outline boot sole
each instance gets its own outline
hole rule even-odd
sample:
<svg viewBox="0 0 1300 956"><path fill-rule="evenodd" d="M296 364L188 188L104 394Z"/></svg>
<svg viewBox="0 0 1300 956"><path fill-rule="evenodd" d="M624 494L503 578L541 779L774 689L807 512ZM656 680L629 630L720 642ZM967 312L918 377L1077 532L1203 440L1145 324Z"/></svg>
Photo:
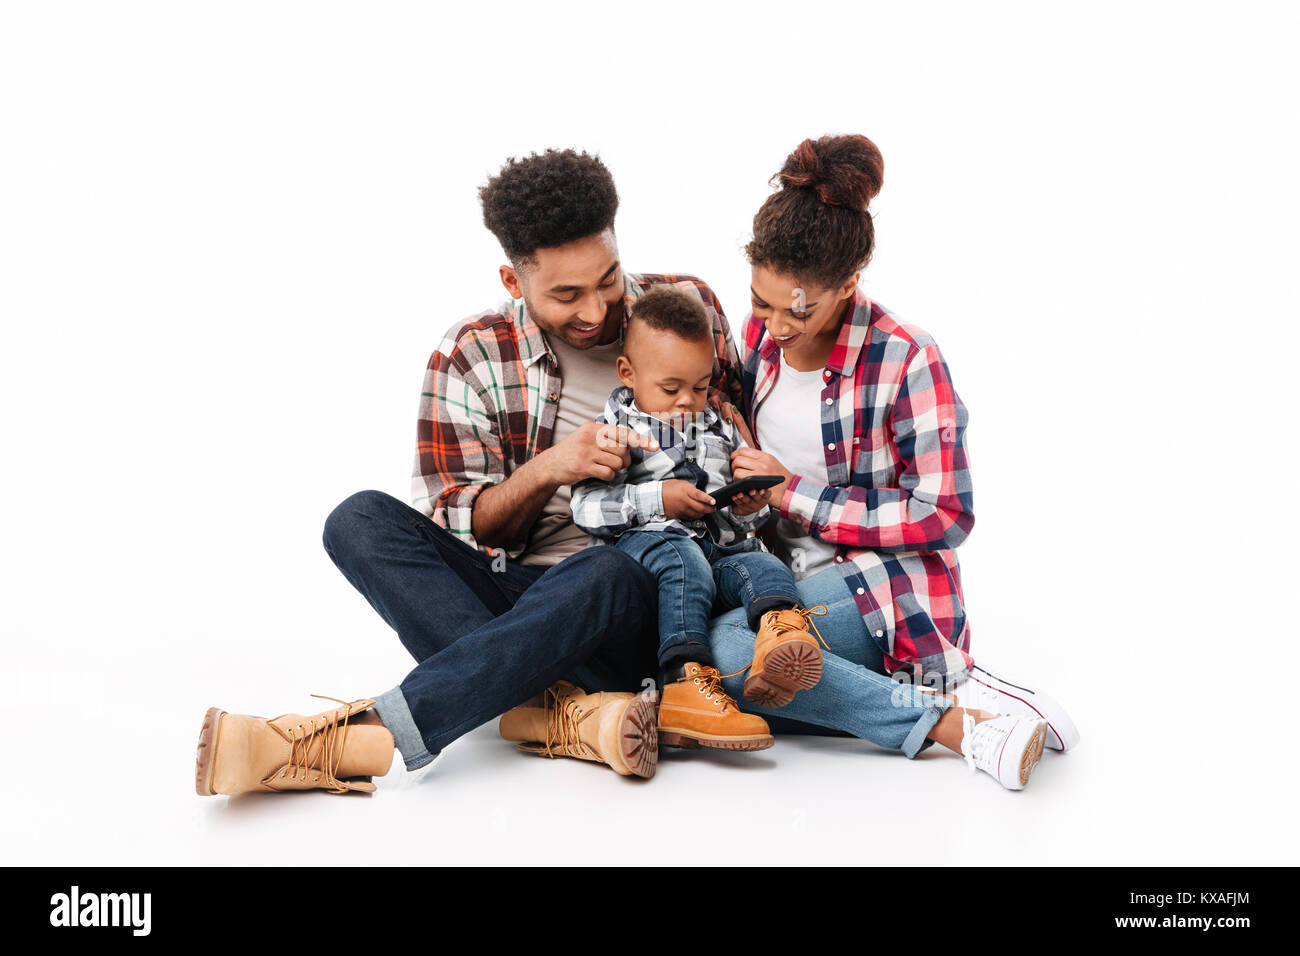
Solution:
<svg viewBox="0 0 1300 956"><path fill-rule="evenodd" d="M690 749L710 748L737 751L754 751L767 749L773 746L774 738L770 735L750 737L727 737L697 733L692 731L660 727L658 731L659 746L672 746Z"/></svg>
<svg viewBox="0 0 1300 956"><path fill-rule="evenodd" d="M215 763L217 735L221 718L227 713L219 708L213 707L208 710L204 718L196 751L196 792L202 796L216 795L216 791L211 788L212 773Z"/></svg>
<svg viewBox="0 0 1300 956"><path fill-rule="evenodd" d="M619 715L616 736L616 753L602 752L598 757L556 748L549 753L544 743L533 741L516 742L516 748L522 752L538 756L557 757L571 757L607 765L620 775L650 778L655 775L660 741L657 724L658 694L653 692L639 693L629 700ZM602 745L602 751L610 749Z"/></svg>
<svg viewBox="0 0 1300 956"><path fill-rule="evenodd" d="M619 733L621 756L629 774L648 779L654 776L657 766L659 740L657 722L658 696L656 692L636 694L622 715Z"/></svg>
<svg viewBox="0 0 1300 956"><path fill-rule="evenodd" d="M746 680L743 693L746 700L761 706L776 708L787 706L799 690L812 689L820 680L823 664L820 648L803 640L791 640L778 645L767 654L760 672L751 674Z"/></svg>

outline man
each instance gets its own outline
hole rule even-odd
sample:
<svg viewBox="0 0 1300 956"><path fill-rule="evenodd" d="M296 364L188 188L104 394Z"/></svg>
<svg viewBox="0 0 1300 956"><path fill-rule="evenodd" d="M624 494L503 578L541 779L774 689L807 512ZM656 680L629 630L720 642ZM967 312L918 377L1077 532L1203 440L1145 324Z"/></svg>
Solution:
<svg viewBox="0 0 1300 956"><path fill-rule="evenodd" d="M581 152L552 150L509 162L480 191L485 224L498 238L509 262L498 270L512 301L453 325L429 361L421 402L411 507L379 491L362 491L339 504L325 523L324 546L341 571L393 628L418 664L396 688L310 717L289 714L270 720L211 709L203 722L196 763L196 789L203 795L286 789L374 790L366 777L386 773L395 744L409 770L424 766L453 740L505 711L500 732L532 752L601 761L622 773L650 777L656 766L656 584L649 572L617 547L597 546L571 520L569 485L588 477L611 479L631 462L630 447L655 449L653 438L597 421L618 379L616 364L631 303L654 285L670 284L700 299L712 322L716 364L709 388L712 401L741 405L741 366L720 303L706 284L689 276L627 274L620 263L613 224L619 202L612 178L600 160Z"/></svg>

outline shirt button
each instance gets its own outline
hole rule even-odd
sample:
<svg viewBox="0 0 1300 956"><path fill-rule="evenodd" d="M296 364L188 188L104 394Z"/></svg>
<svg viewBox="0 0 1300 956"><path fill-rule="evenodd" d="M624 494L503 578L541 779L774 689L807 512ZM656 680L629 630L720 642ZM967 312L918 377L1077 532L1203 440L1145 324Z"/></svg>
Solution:
<svg viewBox="0 0 1300 956"><path fill-rule="evenodd" d="M837 562L842 562L844 558L840 555L836 555L834 559Z"/></svg>
<svg viewBox="0 0 1300 956"><path fill-rule="evenodd" d="M558 392L551 392L549 395L549 400L554 401L558 399Z"/></svg>
<svg viewBox="0 0 1300 956"><path fill-rule="evenodd" d="M883 630L878 630L874 633L876 637L882 637L885 635L884 634Z"/></svg>
<svg viewBox="0 0 1300 956"><path fill-rule="evenodd" d="M828 405L832 405L834 400L830 398L826 398L828 399L825 399L825 404Z"/></svg>
<svg viewBox="0 0 1300 956"><path fill-rule="evenodd" d="M858 594L864 594L864 588L860 587L856 590L857 595Z"/></svg>
<svg viewBox="0 0 1300 956"><path fill-rule="evenodd" d="M832 442L827 445L827 449L834 450L835 448L835 443Z"/></svg>

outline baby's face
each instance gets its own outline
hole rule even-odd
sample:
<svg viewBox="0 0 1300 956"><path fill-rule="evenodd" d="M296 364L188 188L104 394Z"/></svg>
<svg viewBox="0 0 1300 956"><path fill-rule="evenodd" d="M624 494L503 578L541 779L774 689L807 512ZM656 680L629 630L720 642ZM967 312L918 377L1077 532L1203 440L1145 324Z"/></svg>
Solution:
<svg viewBox="0 0 1300 956"><path fill-rule="evenodd" d="M709 382L712 376L715 357L712 337L696 342L687 341L670 332L649 328L643 323L637 323L629 328L623 355L618 360L619 377L623 384L632 387L637 407L643 412L665 418L681 416L687 421L705 409Z"/></svg>

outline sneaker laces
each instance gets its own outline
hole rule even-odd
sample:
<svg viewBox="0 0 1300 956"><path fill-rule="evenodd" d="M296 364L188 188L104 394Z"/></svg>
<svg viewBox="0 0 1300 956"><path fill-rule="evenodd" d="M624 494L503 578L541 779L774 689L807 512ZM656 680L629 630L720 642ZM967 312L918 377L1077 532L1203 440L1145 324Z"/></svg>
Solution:
<svg viewBox="0 0 1300 956"><path fill-rule="evenodd" d="M975 773L977 768L976 763L976 758L973 752L975 748L976 740L974 734L976 722L968 710L963 710L962 722L963 734L960 746L969 773Z"/></svg>
<svg viewBox="0 0 1300 956"><path fill-rule="evenodd" d="M600 755L583 742L580 735L580 725L592 714L596 712L594 708L583 711L574 698L552 686L546 690L546 752L549 757L574 755L574 751L594 759L600 759Z"/></svg>
<svg viewBox="0 0 1300 956"><path fill-rule="evenodd" d="M973 773L978 769L989 769L990 774L995 772L989 768L998 748L1006 738L1006 730L997 723L1001 718L996 717L978 721L972 715L970 709L962 709L963 738L960 745L969 771ZM983 730L976 729L989 723L992 726Z"/></svg>
<svg viewBox="0 0 1300 956"><path fill-rule="evenodd" d="M323 782L331 793L342 794L349 791L336 776L343 754L350 708L349 703L330 697L312 694L315 698L333 701L343 706L342 723L339 723L340 714L337 710L310 718L306 731L298 735L292 727L287 731L290 742L290 752L288 762L288 777L297 780L300 771L304 780L310 772L320 772L324 778ZM299 724L297 730L304 731L304 724Z"/></svg>

